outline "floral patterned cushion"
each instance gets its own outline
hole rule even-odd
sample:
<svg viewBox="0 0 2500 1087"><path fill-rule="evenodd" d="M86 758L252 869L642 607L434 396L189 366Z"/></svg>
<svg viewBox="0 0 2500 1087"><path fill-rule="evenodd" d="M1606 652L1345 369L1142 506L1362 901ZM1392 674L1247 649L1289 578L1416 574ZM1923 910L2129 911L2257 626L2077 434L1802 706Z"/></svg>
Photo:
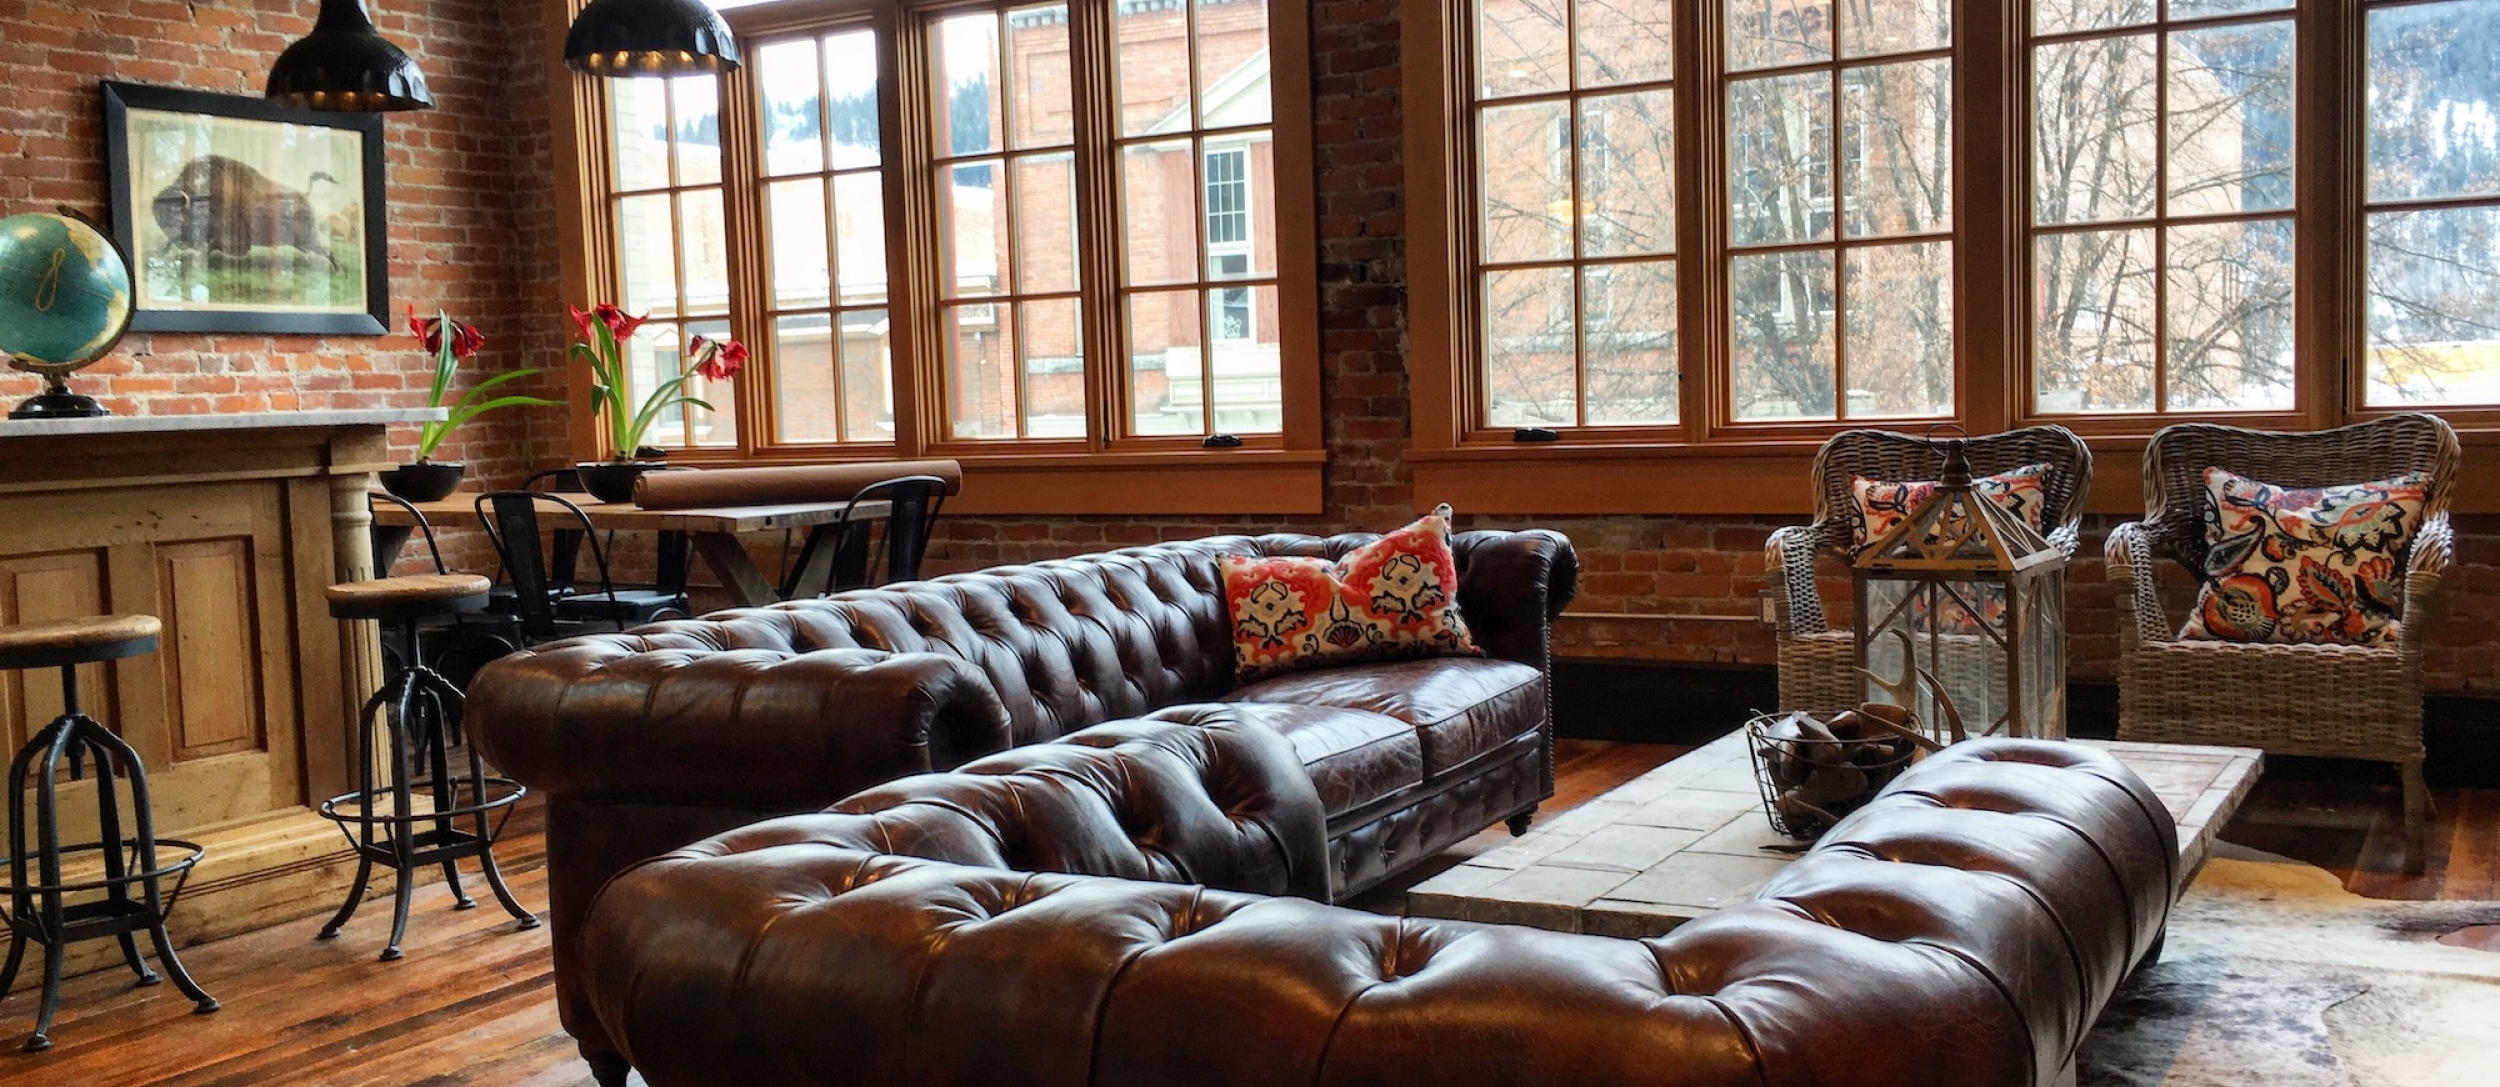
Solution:
<svg viewBox="0 0 2500 1087"><path fill-rule="evenodd" d="M1232 624L1237 675L1243 681L1304 667L1364 660L1447 655L1481 655L1460 616L1455 599L1458 581L1449 541L1451 512L1448 505L1333 562L1311 557L1225 557L1220 560L1228 614Z"/></svg>
<svg viewBox="0 0 2500 1087"><path fill-rule="evenodd" d="M1919 510L1942 486L1940 481L1881 481L1854 476L1851 489L1858 511L1853 547L1861 550ZM1973 480L1974 492L1990 497L2008 511L2019 515L2034 531L2048 531L2043 522L2049 464L2038 463Z"/></svg>
<svg viewBox="0 0 2500 1087"><path fill-rule="evenodd" d="M2420 472L2374 482L2310 488L2286 488L2255 481L2217 467L2205 470L2207 559L2203 587L2180 638L2254 643L2380 645L2398 636L2403 576L2400 560L2422 518L2429 484Z"/></svg>

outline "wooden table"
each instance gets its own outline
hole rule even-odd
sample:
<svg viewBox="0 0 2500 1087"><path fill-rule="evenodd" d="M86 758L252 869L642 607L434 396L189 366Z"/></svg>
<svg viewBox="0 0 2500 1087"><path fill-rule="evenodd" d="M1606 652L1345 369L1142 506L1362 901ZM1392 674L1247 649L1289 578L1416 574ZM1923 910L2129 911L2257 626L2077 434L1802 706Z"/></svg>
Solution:
<svg viewBox="0 0 2500 1087"><path fill-rule="evenodd" d="M1763 812L1742 730L1665 764L1415 887L1407 896L1408 914L1637 938L1657 935L1751 895L1798 854L1765 848L1797 844L1772 830ZM2144 779L2178 823L2184 887L2208 856L2216 834L2236 810L2260 773L2262 754L2255 749L2087 740L2075 742L2109 751Z"/></svg>
<svg viewBox="0 0 2500 1087"><path fill-rule="evenodd" d="M836 501L706 508L651 510L628 503L604 503L583 495L564 494L585 512L594 530L685 534L696 552L740 605L761 605L783 599L816 596L837 585L848 586L864 581L870 528L890 515L891 503ZM809 534L790 584L778 587L763 573L739 539L742 534L805 529ZM445 499L415 505L431 524L438 528L477 525L476 492L458 492ZM384 559L378 566L387 570L414 523L403 508L384 502L373 507L376 528L398 530L395 537L380 540Z"/></svg>

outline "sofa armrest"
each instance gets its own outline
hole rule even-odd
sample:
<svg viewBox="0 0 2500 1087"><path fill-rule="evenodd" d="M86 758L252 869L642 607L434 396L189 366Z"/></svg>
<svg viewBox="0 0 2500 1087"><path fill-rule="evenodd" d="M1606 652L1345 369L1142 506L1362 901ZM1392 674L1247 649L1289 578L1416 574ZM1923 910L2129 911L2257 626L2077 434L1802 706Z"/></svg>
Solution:
<svg viewBox="0 0 2500 1087"><path fill-rule="evenodd" d="M1576 596L1577 555L1567 537L1550 530L1474 531L1453 534L1452 546L1459 574L1458 605L1471 633L1488 656L1520 662L1542 669L1549 665L1549 624Z"/></svg>
<svg viewBox="0 0 2500 1087"><path fill-rule="evenodd" d="M983 675L967 663L936 654L895 654L866 649L786 650L689 647L681 636L664 632L575 638L505 657L483 668L470 686L464 714L485 754L513 778L554 797L599 802L672 803L774 809L819 808L867 785L964 761L1009 746L1008 715Z"/></svg>

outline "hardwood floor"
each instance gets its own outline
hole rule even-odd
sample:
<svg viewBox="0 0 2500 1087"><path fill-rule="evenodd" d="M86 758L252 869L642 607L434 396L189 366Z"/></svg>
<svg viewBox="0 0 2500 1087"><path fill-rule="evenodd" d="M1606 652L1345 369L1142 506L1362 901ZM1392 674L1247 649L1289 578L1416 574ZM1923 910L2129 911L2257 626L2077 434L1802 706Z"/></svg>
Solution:
<svg viewBox="0 0 2500 1087"><path fill-rule="evenodd" d="M400 1087L413 1084L494 1087L588 1087L592 1080L555 1020L546 930L521 931L493 904L457 913L439 882L419 889L403 962L376 962L389 922L388 899L368 903L337 941L315 940L321 916L183 950L184 962L225 1007L197 1019L172 985L138 988L118 969L71 979L48 1054L16 1053L35 1008L29 977L0 1006L0 1086L83 1087L176 1084L186 1087ZM2378 784L2370 768L2293 766L2265 778L2224 836L2233 841L2335 870L2356 892L2389 898L2496 899L2500 890L2500 790L2441 790L2427 873L2403 876L2393 783ZM1557 795L1548 816L1595 796L1686 749L1667 745L1564 740L1557 747ZM544 906L543 836L531 810L518 816L499 853L524 905ZM2500 928L2453 936L2450 941L2500 952ZM1504 839L1498 828L1468 841L1451 855L1465 856ZM1355 905L1394 910L1396 890L1368 894Z"/></svg>

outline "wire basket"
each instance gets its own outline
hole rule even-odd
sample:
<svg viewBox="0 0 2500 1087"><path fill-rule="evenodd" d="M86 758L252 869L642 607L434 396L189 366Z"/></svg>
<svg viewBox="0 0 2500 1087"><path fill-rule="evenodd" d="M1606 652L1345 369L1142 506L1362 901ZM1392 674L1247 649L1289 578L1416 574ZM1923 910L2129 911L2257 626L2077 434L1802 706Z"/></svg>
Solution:
<svg viewBox="0 0 2500 1087"><path fill-rule="evenodd" d="M1854 710L1827 724L1803 713L1757 715L1746 722L1747 743L1765 813L1774 830L1793 839L1813 839L1878 794L1918 757L1920 745L1909 736L1865 722L1853 726Z"/></svg>

